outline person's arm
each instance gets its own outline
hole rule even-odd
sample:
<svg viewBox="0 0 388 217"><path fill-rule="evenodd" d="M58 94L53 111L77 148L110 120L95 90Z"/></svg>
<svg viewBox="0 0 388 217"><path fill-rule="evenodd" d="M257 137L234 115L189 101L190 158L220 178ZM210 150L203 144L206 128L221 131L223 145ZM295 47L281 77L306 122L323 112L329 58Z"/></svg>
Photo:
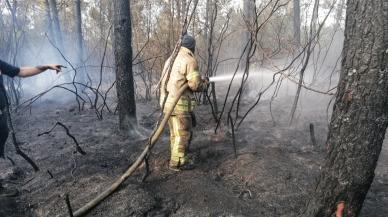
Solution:
<svg viewBox="0 0 388 217"><path fill-rule="evenodd" d="M15 77L20 72L20 68L19 68L8 63L3 61L0 58L0 70L1 74L8 75L6 76Z"/></svg>
<svg viewBox="0 0 388 217"><path fill-rule="evenodd" d="M17 75L17 76L22 77L30 77L41 73L49 69L51 70L55 70L58 74L61 70L61 68L64 66L57 64L51 64L47 65L32 67L21 67L19 72Z"/></svg>
<svg viewBox="0 0 388 217"><path fill-rule="evenodd" d="M189 88L193 91L198 92L202 91L206 91L209 83L208 80L204 79L202 79L198 69L198 65L196 61L197 60L192 59L194 60L190 60L187 65L187 73L186 78L188 82Z"/></svg>

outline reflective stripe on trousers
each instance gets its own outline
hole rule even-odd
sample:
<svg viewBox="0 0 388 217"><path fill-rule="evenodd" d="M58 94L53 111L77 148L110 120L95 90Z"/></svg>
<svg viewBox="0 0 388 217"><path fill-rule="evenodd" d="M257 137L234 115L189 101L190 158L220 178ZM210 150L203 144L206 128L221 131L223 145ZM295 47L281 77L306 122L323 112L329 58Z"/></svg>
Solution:
<svg viewBox="0 0 388 217"><path fill-rule="evenodd" d="M192 121L191 116L185 115L180 115L172 115L169 120L170 138L170 149L171 155L170 162L170 166L181 166L187 162L187 158L186 154L190 139L192 127Z"/></svg>

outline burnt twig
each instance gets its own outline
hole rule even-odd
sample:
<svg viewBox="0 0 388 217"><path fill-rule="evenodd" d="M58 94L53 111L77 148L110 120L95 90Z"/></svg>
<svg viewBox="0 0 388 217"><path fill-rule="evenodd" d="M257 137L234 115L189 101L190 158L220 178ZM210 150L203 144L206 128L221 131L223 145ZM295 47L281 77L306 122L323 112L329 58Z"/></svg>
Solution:
<svg viewBox="0 0 388 217"><path fill-rule="evenodd" d="M61 50L55 45L49 37L47 33L45 35L49 42L59 53L62 57L70 66L74 71L74 75L72 79L72 83L74 87L76 96L76 103L77 101L79 111L81 111L81 104L78 97L78 89L75 83L75 81L77 74L77 70L72 64L65 56Z"/></svg>
<svg viewBox="0 0 388 217"><path fill-rule="evenodd" d="M11 135L12 133L12 140L16 150L16 153L22 157L33 167L34 171L39 171L39 167L37 165L32 159L21 150L17 141L15 132L12 129Z"/></svg>
<svg viewBox="0 0 388 217"><path fill-rule="evenodd" d="M47 172L52 180L54 177L50 170L47 170Z"/></svg>
<svg viewBox="0 0 388 217"><path fill-rule="evenodd" d="M237 159L237 151L235 137L235 127L233 121L233 117L232 119L230 112L228 116L228 121L231 125L232 133L232 141L234 153L235 158Z"/></svg>
<svg viewBox="0 0 388 217"><path fill-rule="evenodd" d="M95 109L97 106L98 100L99 94L98 96L98 92L102 84L103 68L106 55L107 48L108 44L108 40L110 36L111 30L113 25L111 25L108 31L107 37L106 37L104 50L103 55L101 62L99 82L97 87L96 90L94 105L92 105ZM102 112L100 118L102 119Z"/></svg>
<svg viewBox="0 0 388 217"><path fill-rule="evenodd" d="M37 135L40 136L45 135L51 133L58 125L64 128L67 135L68 136L74 141L76 148L77 152L78 152L83 155L86 155L86 152L82 150L82 149L79 144L77 140L70 132L67 126L66 126L62 123L61 122L57 122L50 130L39 134Z"/></svg>
<svg viewBox="0 0 388 217"><path fill-rule="evenodd" d="M312 143L313 146L317 146L316 138L315 135L314 124L312 123L310 123L309 126L310 135Z"/></svg>
<svg viewBox="0 0 388 217"><path fill-rule="evenodd" d="M68 211L70 217L74 217L71 205L70 203L69 194L66 194L65 197L65 199Z"/></svg>
<svg viewBox="0 0 388 217"><path fill-rule="evenodd" d="M141 181L144 183L150 174L149 160L150 152L145 156L144 160L145 166L145 172L143 176ZM150 142L149 143L150 145Z"/></svg>
<svg viewBox="0 0 388 217"><path fill-rule="evenodd" d="M7 158L11 163L14 167L16 165L15 162L11 157L7 156Z"/></svg>
<svg viewBox="0 0 388 217"><path fill-rule="evenodd" d="M6 94L5 95L7 102L6 111L8 119L8 124L11 130L12 140L17 154L24 158L33 168L35 172L39 171L39 168L35 162L27 155L21 150L18 143L16 138L16 134L13 126L12 119L10 112L8 100ZM4 89L4 93L7 93L5 91Z"/></svg>
<svg viewBox="0 0 388 217"><path fill-rule="evenodd" d="M17 154L24 158L33 168L35 172L39 171L39 168L36 163L21 150L17 141L15 131L13 125L12 118L10 112L10 106L7 94L5 89L4 86L0 86L3 90L2 91L6 100L6 111L5 111L9 127L10 127L12 138L13 143Z"/></svg>

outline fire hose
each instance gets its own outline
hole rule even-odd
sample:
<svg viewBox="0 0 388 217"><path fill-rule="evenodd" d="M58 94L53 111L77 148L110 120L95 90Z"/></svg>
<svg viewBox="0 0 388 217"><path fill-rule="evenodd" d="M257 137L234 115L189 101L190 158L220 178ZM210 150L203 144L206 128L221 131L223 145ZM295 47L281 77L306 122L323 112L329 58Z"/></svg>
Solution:
<svg viewBox="0 0 388 217"><path fill-rule="evenodd" d="M121 186L121 184L131 176L141 164L147 155L159 138L163 131L177 103L181 96L188 87L187 83L180 88L172 102L172 105L164 115L158 127L150 137L147 144L142 152L138 157L134 163L110 186L104 191L98 195L92 200L74 212L73 215L75 217L79 217L83 216L88 212L95 207L114 192Z"/></svg>

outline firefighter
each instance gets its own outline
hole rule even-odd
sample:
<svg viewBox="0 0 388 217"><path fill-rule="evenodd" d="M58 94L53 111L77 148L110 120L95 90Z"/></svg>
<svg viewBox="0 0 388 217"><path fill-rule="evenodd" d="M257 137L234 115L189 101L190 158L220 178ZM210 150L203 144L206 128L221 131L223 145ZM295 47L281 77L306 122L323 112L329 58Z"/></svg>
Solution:
<svg viewBox="0 0 388 217"><path fill-rule="evenodd" d="M193 169L194 167L193 161L189 159L186 152L192 135L192 128L195 123L195 118L192 110L197 106L192 92L205 91L209 84L208 79L202 79L198 69L198 64L194 56L196 42L194 38L186 34L182 39L182 45L178 54L172 66L170 77L166 76L170 63L170 59L167 60L164 66L161 86L160 103L162 108L164 103L164 112L172 108L172 101L180 88L187 83L189 87L180 98L169 120L170 138L170 153L171 153L169 165L169 169L176 171ZM167 89L168 95L166 92Z"/></svg>
<svg viewBox="0 0 388 217"><path fill-rule="evenodd" d="M0 61L0 161L5 161L4 148L5 150L5 144L8 137L9 131L7 123L6 109L8 105L7 97L5 88L3 82L3 75L6 75L10 77L16 77L14 76L24 77L28 77L36 75L41 73L49 69L51 70L55 70L58 74L63 66L56 64L52 64L40 66L32 67L16 67L9 64L1 60ZM15 189L5 189L2 185L0 178L0 196L12 196L18 193Z"/></svg>

